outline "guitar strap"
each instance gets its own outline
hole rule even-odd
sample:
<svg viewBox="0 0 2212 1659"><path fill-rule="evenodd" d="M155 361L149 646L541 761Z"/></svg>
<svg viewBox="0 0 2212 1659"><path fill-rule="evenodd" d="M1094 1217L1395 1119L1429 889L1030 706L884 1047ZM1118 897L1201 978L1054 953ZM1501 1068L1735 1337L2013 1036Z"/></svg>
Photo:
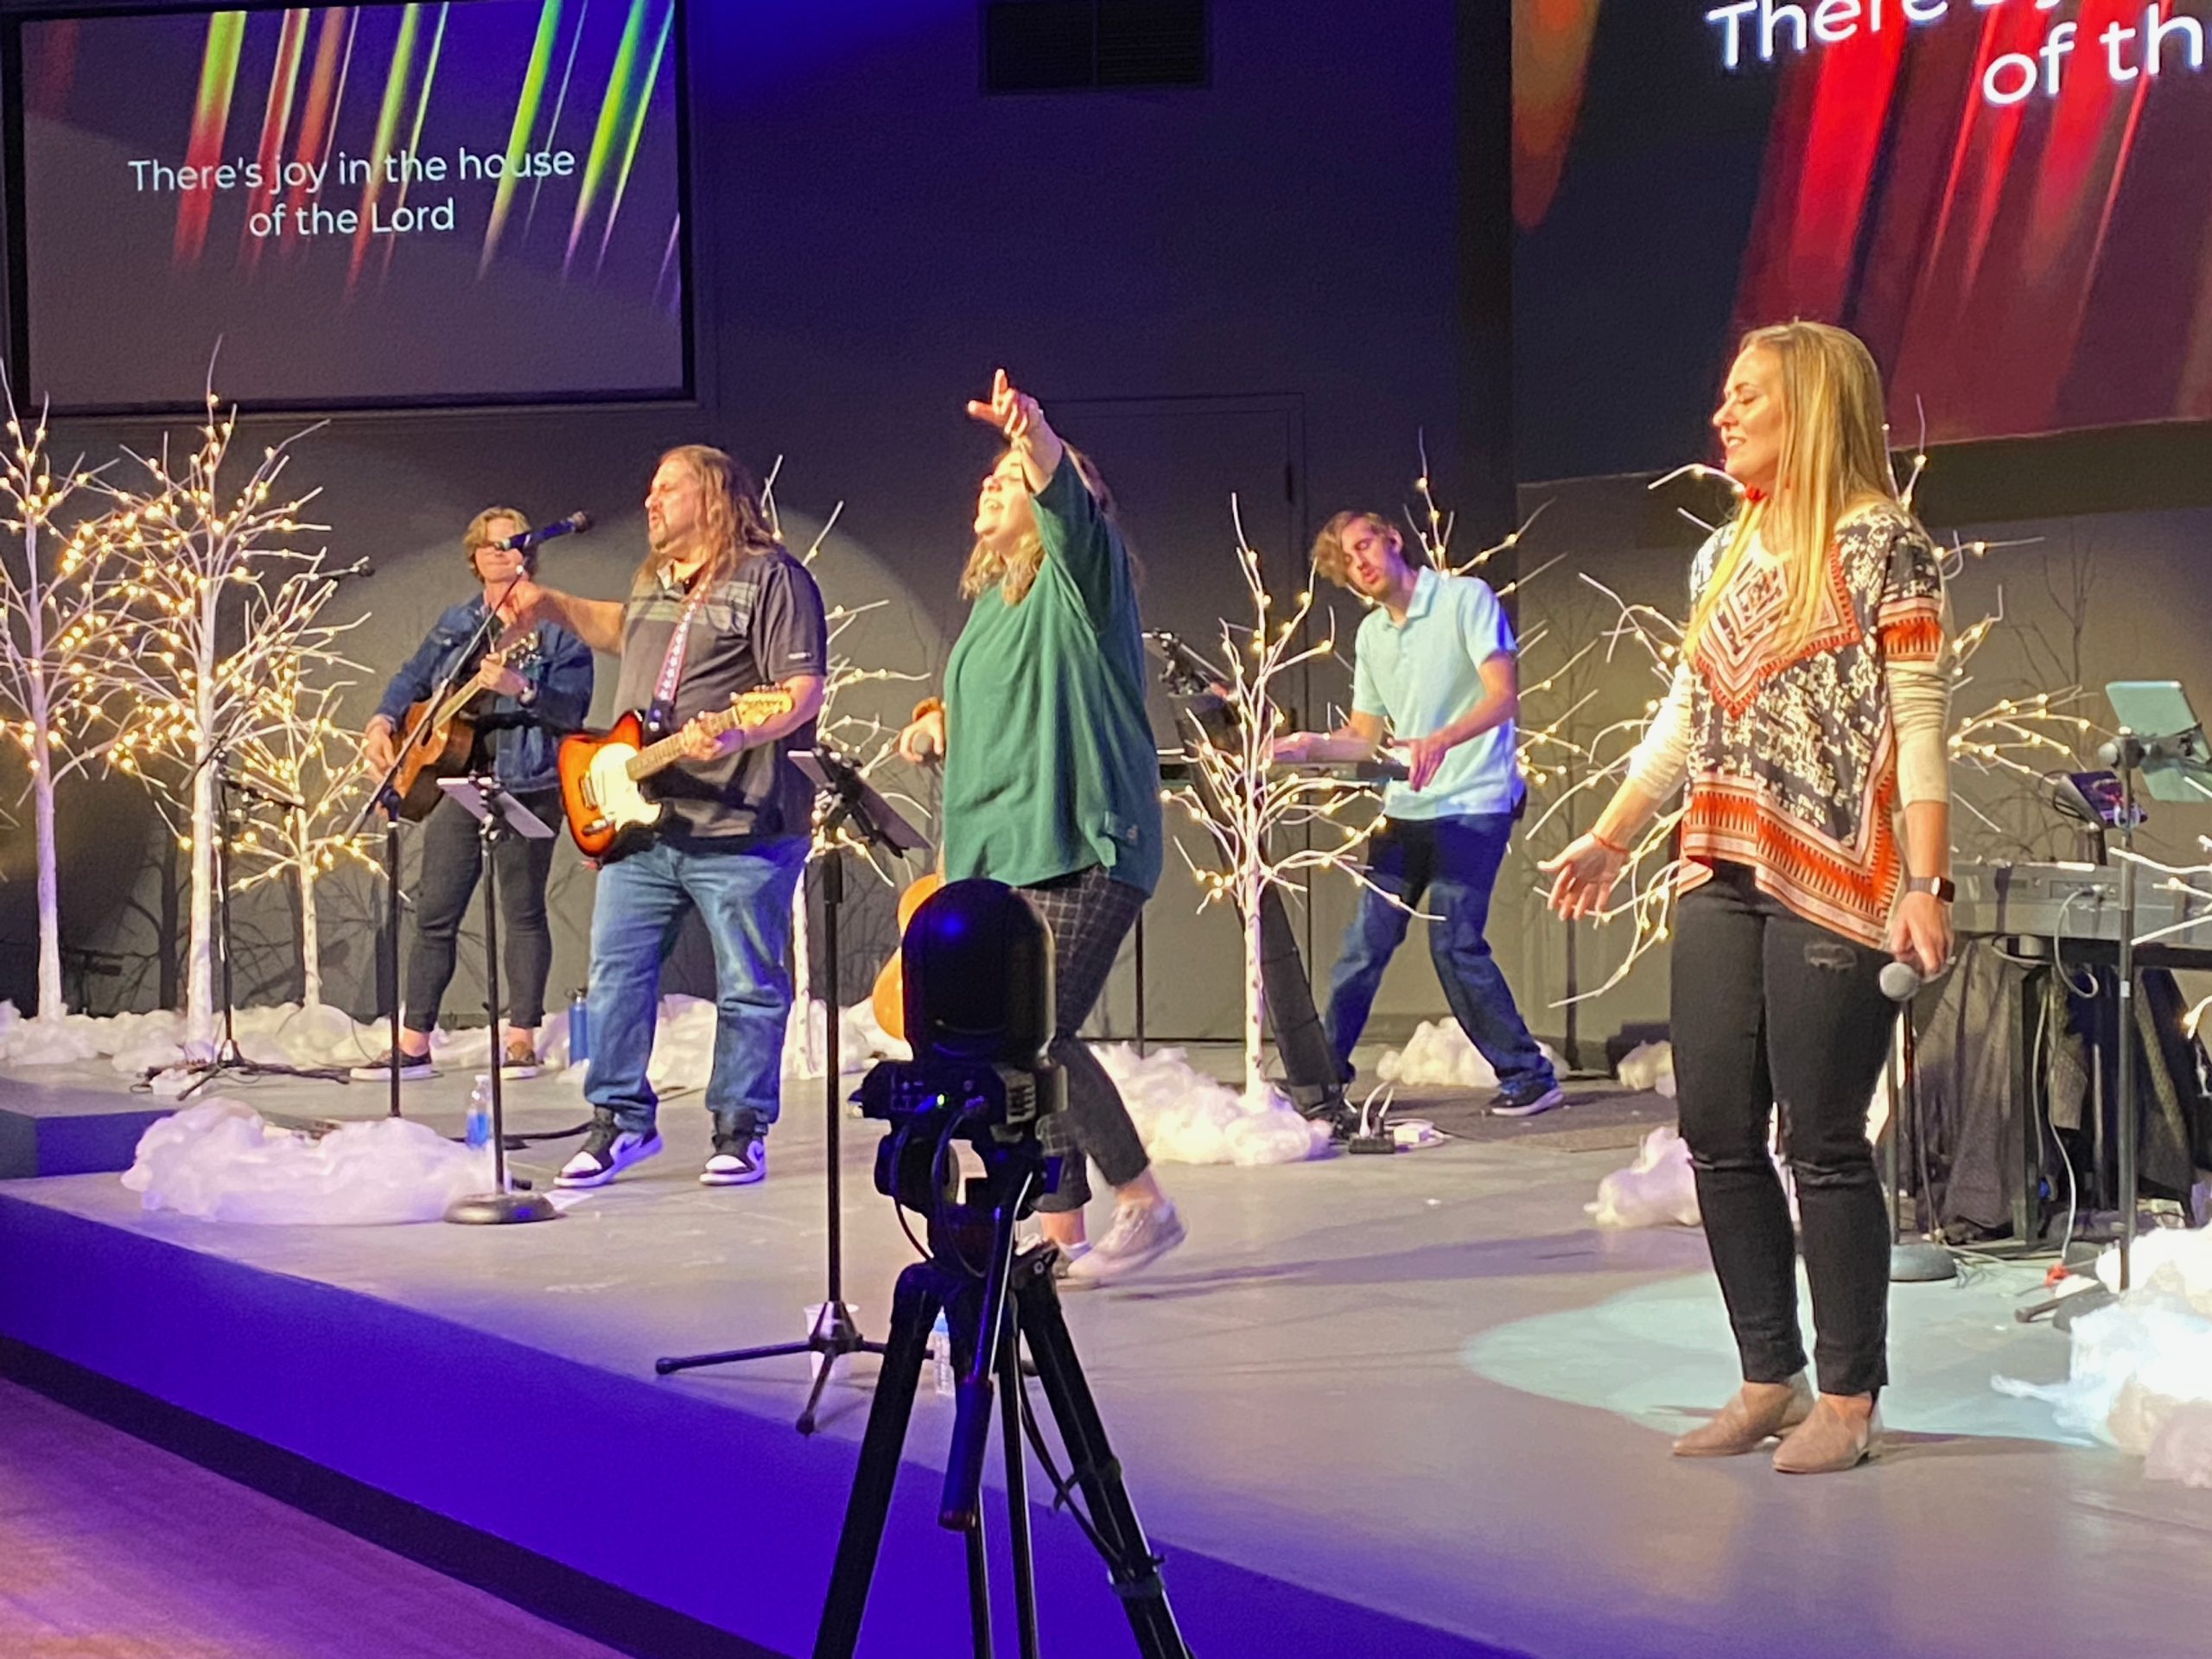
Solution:
<svg viewBox="0 0 2212 1659"><path fill-rule="evenodd" d="M646 724L656 732L672 731L675 699L686 658L690 628L713 584L702 576L693 584L676 625L656 685L653 699L646 712Z"/></svg>

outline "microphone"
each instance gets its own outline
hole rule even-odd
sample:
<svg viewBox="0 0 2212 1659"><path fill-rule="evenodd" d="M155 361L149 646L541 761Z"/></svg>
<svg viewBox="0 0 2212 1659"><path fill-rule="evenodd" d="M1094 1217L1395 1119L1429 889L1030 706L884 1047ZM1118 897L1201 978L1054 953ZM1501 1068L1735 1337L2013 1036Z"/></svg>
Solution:
<svg viewBox="0 0 2212 1659"><path fill-rule="evenodd" d="M1923 982L1922 975L1911 963L1894 959L1882 968L1878 976L1880 989L1886 998L1900 1004L1908 1003L1918 994Z"/></svg>
<svg viewBox="0 0 2212 1659"><path fill-rule="evenodd" d="M550 525L531 529L497 542L494 545L503 550L518 551L526 550L552 539L569 535L583 533L594 528L594 521L589 514L578 511Z"/></svg>

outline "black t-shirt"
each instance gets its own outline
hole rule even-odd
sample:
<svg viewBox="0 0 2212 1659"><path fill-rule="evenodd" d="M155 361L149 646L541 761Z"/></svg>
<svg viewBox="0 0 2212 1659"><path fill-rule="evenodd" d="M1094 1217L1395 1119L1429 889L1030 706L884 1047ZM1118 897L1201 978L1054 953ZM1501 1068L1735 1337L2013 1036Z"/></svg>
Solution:
<svg viewBox="0 0 2212 1659"><path fill-rule="evenodd" d="M734 573L719 582L693 615L681 675L666 724L647 735L672 731L696 715L727 709L734 696L800 675L827 676L827 627L823 601L814 578L797 559L779 550L743 558ZM648 780L646 792L666 804L660 833L676 842L805 834L810 828L812 789L785 756L813 749L817 726L810 721L772 747L750 747L709 762L680 760ZM642 580L626 604L618 703L622 709L649 710L689 588L650 575Z"/></svg>

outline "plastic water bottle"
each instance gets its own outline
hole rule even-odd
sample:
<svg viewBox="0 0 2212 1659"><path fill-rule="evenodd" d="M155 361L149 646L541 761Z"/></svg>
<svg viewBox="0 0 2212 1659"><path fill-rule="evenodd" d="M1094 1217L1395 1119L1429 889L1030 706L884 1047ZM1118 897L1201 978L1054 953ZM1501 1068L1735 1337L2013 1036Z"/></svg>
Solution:
<svg viewBox="0 0 2212 1659"><path fill-rule="evenodd" d="M570 1064L580 1064L588 1059L588 1022L587 990L580 988L573 995L568 1011L569 1060Z"/></svg>
<svg viewBox="0 0 2212 1659"><path fill-rule="evenodd" d="M928 1343L928 1352L932 1363L934 1391L938 1396L949 1398L954 1395L956 1381L948 1321L942 1308L938 1313Z"/></svg>
<svg viewBox="0 0 2212 1659"><path fill-rule="evenodd" d="M491 1076L479 1073L467 1104L465 1136L467 1146L489 1170L491 1164L491 1147L493 1131L491 1109Z"/></svg>

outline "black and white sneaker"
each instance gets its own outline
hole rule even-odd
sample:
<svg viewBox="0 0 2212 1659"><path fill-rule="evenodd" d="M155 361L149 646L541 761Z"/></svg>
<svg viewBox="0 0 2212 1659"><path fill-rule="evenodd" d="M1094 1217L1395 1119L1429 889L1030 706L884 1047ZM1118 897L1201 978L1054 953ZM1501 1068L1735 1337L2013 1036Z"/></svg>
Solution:
<svg viewBox="0 0 2212 1659"><path fill-rule="evenodd" d="M764 1179L766 1173L765 1141L750 1113L717 1115L713 1151L698 1177L702 1185L709 1186L729 1186L755 1184Z"/></svg>
<svg viewBox="0 0 2212 1659"><path fill-rule="evenodd" d="M389 1081L393 1062L393 1051L388 1048L370 1063L351 1068L350 1075L354 1080L374 1083ZM403 1082L422 1081L438 1076L429 1055L414 1056L401 1052L398 1075Z"/></svg>
<svg viewBox="0 0 2212 1659"><path fill-rule="evenodd" d="M656 1130L642 1134L621 1128L613 1114L600 1109L581 1149L564 1165L556 1178L556 1185L565 1188L590 1188L607 1184L624 1170L659 1153L664 1144Z"/></svg>
<svg viewBox="0 0 2212 1659"><path fill-rule="evenodd" d="M1565 1104L1564 1092L1552 1077L1522 1080L1502 1086L1492 1097L1488 1109L1491 1115L1503 1117L1524 1117L1535 1116Z"/></svg>

